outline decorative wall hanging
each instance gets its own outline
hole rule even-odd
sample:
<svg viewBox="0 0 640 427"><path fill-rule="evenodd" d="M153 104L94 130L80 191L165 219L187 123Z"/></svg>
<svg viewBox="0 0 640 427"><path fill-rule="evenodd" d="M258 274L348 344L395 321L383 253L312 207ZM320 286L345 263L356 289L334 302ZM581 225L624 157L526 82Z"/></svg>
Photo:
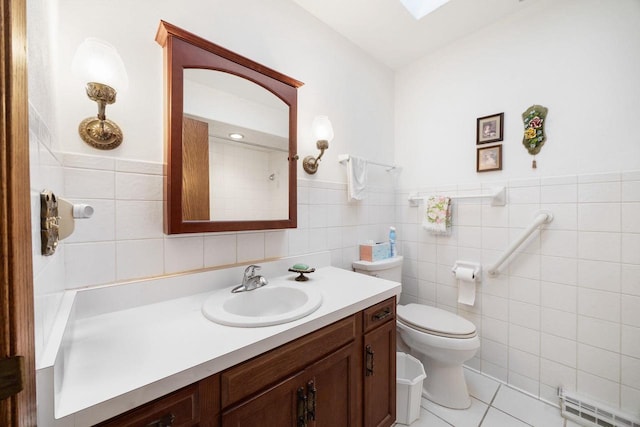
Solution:
<svg viewBox="0 0 640 427"><path fill-rule="evenodd" d="M477 150L477 172L482 172L498 170L502 170L502 145L489 146L491 147L479 148Z"/></svg>
<svg viewBox="0 0 640 427"><path fill-rule="evenodd" d="M526 110L522 115L524 126L524 131L523 144L530 154L534 156L538 154L545 142L546 138L544 130L544 126L548 109L540 105L533 105ZM535 156L532 162L532 169L537 167Z"/></svg>
<svg viewBox="0 0 640 427"><path fill-rule="evenodd" d="M495 142L503 140L503 123L504 113L501 113L478 118L477 121L477 140L476 144L483 144Z"/></svg>

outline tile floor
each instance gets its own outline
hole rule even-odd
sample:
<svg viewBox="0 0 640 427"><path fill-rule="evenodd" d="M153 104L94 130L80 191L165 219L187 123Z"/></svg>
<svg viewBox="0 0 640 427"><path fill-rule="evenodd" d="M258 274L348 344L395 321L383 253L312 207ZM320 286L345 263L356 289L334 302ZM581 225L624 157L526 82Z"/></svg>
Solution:
<svg viewBox="0 0 640 427"><path fill-rule="evenodd" d="M472 399L472 406L466 410L455 410L441 407L423 398L421 402L421 409L420 418L410 425L412 427L525 427L529 426L540 427L578 427L574 423L561 417L559 408L543 402L531 396L516 390L500 382L469 369L465 369L465 374Z"/></svg>

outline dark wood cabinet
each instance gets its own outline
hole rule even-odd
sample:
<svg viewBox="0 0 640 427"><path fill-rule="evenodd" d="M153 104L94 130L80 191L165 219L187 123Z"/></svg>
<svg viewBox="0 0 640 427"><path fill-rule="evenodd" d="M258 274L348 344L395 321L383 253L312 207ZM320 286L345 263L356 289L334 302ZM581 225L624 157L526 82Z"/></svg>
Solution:
<svg viewBox="0 0 640 427"><path fill-rule="evenodd" d="M360 313L343 319L319 330L311 333L228 369L221 373L221 405L224 410L265 390L298 373L303 371L316 362L337 350L356 341L361 334L362 323Z"/></svg>
<svg viewBox="0 0 640 427"><path fill-rule="evenodd" d="M267 426L326 427L360 426L360 407L359 378L361 378L360 341L362 326L362 315L358 313L234 367L222 373L222 427Z"/></svg>
<svg viewBox="0 0 640 427"><path fill-rule="evenodd" d="M395 420L396 386L395 345L394 341L395 326L394 322L388 322L373 331L366 334L364 339L365 355L364 400L364 427L382 427L391 426Z"/></svg>
<svg viewBox="0 0 640 427"><path fill-rule="evenodd" d="M203 380L100 424L100 427L126 426L131 427L201 426L206 427L348 427L389 427L395 422L395 297L385 301Z"/></svg>
<svg viewBox="0 0 640 427"><path fill-rule="evenodd" d="M326 427L357 426L361 417L358 381L361 376L359 358L360 349L354 343L337 351L310 367L307 374L313 382L310 387L307 382L308 399L314 399L311 406L314 413L308 416L310 427Z"/></svg>
<svg viewBox="0 0 640 427"><path fill-rule="evenodd" d="M298 374L288 378L272 387L245 401L235 406L223 413L222 418L222 426L251 427L259 425L270 426L281 426L285 427L289 426L293 427L297 426L297 413L298 389L304 385L302 373Z"/></svg>
<svg viewBox="0 0 640 427"><path fill-rule="evenodd" d="M334 352L300 372L286 379L272 387L224 411L222 415L222 427L253 427L258 425L268 427L290 426L299 427L326 427L357 426L359 418L357 391L358 369L356 348L354 342Z"/></svg>
<svg viewBox="0 0 640 427"><path fill-rule="evenodd" d="M188 427L194 426L205 427L219 427L219 376L215 375L183 388L97 425L97 427Z"/></svg>
<svg viewBox="0 0 640 427"><path fill-rule="evenodd" d="M365 323L365 330L363 346L364 350L364 394L363 399L364 427L387 427L394 424L396 417L396 348L395 298L373 306L364 311Z"/></svg>

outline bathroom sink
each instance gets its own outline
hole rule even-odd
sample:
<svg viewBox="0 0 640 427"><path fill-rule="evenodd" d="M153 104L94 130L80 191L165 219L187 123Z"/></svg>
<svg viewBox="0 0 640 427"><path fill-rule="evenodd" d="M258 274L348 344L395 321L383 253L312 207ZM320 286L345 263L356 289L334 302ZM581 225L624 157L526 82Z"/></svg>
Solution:
<svg viewBox="0 0 640 427"><path fill-rule="evenodd" d="M322 302L322 295L319 290L308 285L269 284L258 289L237 293L231 293L229 289L216 292L205 301L202 307L202 311L205 317L212 321L223 325L241 327L258 327L275 325L290 322L306 316L318 309Z"/></svg>

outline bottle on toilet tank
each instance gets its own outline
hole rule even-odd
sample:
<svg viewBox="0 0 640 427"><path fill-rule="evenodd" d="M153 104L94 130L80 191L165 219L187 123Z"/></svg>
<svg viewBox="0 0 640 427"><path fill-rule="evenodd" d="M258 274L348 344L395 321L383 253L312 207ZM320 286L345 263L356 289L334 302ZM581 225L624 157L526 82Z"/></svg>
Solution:
<svg viewBox="0 0 640 427"><path fill-rule="evenodd" d="M396 239L396 231L395 227L391 226L389 230L389 235L390 253L390 257L393 257L392 258L397 256Z"/></svg>

